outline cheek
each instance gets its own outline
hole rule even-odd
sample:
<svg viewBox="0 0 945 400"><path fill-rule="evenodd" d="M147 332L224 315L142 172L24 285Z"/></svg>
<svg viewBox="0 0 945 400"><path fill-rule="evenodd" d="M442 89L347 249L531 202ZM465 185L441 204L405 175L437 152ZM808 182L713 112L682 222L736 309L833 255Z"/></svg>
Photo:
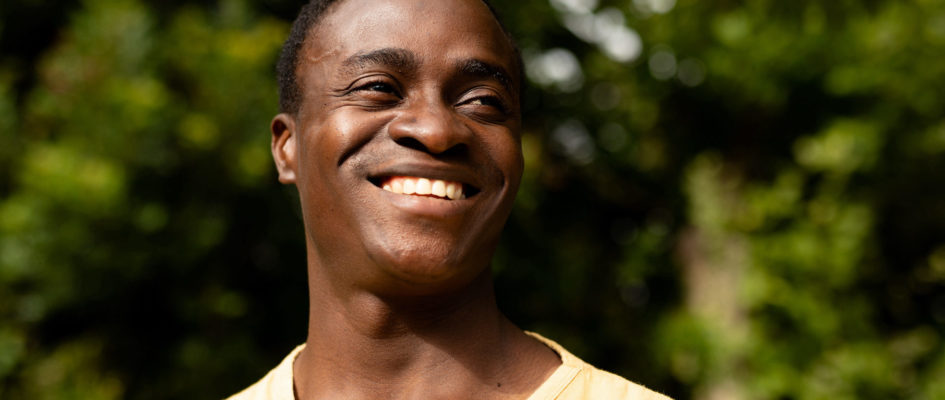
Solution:
<svg viewBox="0 0 945 400"><path fill-rule="evenodd" d="M320 176L324 179L341 171L346 163L348 157L358 154L358 150L376 137L382 130L391 117L375 113L367 113L354 110L338 110L325 118L312 121L304 134L302 157L317 170L313 175Z"/></svg>
<svg viewBox="0 0 945 400"><path fill-rule="evenodd" d="M341 109L334 113L320 124L318 129L313 134L313 142L316 148L327 149L337 157L334 162L339 166L344 160L340 158L346 154L353 154L358 149L376 137L393 117L390 113L365 112L357 109Z"/></svg>
<svg viewBox="0 0 945 400"><path fill-rule="evenodd" d="M521 177L524 164L524 160L520 140L513 133L508 135L494 136L498 139L489 144L491 153L493 158L511 185L517 185Z"/></svg>

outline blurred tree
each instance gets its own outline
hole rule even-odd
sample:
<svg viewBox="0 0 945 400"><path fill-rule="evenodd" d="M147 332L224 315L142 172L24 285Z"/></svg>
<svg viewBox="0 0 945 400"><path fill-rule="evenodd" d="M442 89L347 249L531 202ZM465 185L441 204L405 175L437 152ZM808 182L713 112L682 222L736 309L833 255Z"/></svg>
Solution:
<svg viewBox="0 0 945 400"><path fill-rule="evenodd" d="M531 86L526 92L526 175L494 267L501 306L515 322L553 338L589 361L682 399L945 398L945 184L945 99L938 87L945 79L945 0L756 1L596 0L523 0L495 4L520 42ZM53 5L25 0L0 5L0 398L162 399L222 397L250 384L304 338L306 309L303 234L291 191L276 184L267 151L267 123L276 110L274 59L300 2L83 0Z"/></svg>
<svg viewBox="0 0 945 400"><path fill-rule="evenodd" d="M5 352L1 398L158 398L219 397L258 376L274 359L262 355L283 351L279 344L304 338L304 268L276 268L282 264L303 266L303 251L295 247L302 233L292 212L272 216L274 210L291 207L269 173L267 122L275 112L273 59L287 31L285 22L260 16L241 1L227 1L213 7L180 6L165 16L134 0L88 0L71 16L58 41L36 63L37 81L18 102L16 135L7 130L3 138L17 146L4 157L7 184L0 210L3 332L0 345L16 351ZM297 327L293 334L278 332L270 345L266 326ZM208 387L206 381L229 382Z"/></svg>

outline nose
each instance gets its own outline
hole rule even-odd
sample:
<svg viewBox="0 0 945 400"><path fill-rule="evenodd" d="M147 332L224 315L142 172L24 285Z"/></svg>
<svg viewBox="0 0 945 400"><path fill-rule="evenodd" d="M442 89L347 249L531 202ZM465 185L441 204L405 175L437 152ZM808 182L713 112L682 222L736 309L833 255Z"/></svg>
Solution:
<svg viewBox="0 0 945 400"><path fill-rule="evenodd" d="M471 134L470 129L455 118L449 105L440 100L431 100L414 103L410 105L396 118L388 125L389 134L394 141L400 145L429 153L439 155L464 151L468 144Z"/></svg>

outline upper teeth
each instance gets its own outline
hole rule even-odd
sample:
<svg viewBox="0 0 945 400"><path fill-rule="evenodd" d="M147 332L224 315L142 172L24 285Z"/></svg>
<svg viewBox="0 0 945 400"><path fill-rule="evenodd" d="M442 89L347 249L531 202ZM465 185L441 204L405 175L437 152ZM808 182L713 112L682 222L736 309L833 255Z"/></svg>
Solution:
<svg viewBox="0 0 945 400"><path fill-rule="evenodd" d="M392 177L382 182L382 189L388 191L399 194L416 195L431 195L437 197L453 200L465 198L462 183L441 180L413 177Z"/></svg>

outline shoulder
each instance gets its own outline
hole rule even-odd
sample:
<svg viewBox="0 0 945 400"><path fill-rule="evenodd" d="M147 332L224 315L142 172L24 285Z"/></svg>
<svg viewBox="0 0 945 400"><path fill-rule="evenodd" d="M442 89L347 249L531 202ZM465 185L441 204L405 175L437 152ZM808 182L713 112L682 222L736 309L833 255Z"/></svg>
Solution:
<svg viewBox="0 0 945 400"><path fill-rule="evenodd" d="M546 399L569 400L602 399L629 400L669 400L670 398L612 373L598 369L575 356L558 344L537 334L528 332L532 336L543 342L561 356L562 364L542 387L528 400L542 400Z"/></svg>
<svg viewBox="0 0 945 400"><path fill-rule="evenodd" d="M280 364L268 373L261 379L249 387L238 393L226 399L229 400L294 400L293 379L293 362L305 345L298 346L283 359Z"/></svg>
<svg viewBox="0 0 945 400"><path fill-rule="evenodd" d="M595 399L656 400L670 400L667 396L661 394L609 372L598 369L587 364L570 384L565 389L557 399L562 400Z"/></svg>

